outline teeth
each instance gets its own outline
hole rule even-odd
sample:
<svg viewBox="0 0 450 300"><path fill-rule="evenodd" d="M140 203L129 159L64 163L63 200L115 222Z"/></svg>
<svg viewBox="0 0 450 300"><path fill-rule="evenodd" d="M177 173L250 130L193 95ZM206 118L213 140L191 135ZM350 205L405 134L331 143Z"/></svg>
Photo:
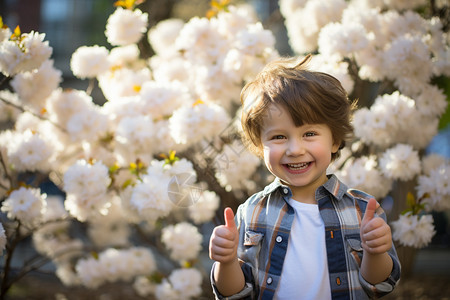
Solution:
<svg viewBox="0 0 450 300"><path fill-rule="evenodd" d="M310 164L308 163L299 163L297 164L287 164L287 166L291 169L296 170L300 170L305 168Z"/></svg>

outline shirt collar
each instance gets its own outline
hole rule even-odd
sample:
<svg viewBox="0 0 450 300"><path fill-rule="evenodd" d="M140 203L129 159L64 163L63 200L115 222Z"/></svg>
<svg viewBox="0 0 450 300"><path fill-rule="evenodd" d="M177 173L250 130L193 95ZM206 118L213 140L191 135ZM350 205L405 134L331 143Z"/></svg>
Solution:
<svg viewBox="0 0 450 300"><path fill-rule="evenodd" d="M334 196L338 200L342 199L347 192L347 186L343 183L333 174L328 175L328 181L317 189L316 194L316 199L322 198L319 197L325 194L330 194ZM292 193L289 187L281 182L281 180L277 177L272 183L265 187L263 191L263 195L266 196L270 194L279 189L283 189L287 188L289 192L289 196L292 197ZM281 191L281 193L285 195L285 192Z"/></svg>

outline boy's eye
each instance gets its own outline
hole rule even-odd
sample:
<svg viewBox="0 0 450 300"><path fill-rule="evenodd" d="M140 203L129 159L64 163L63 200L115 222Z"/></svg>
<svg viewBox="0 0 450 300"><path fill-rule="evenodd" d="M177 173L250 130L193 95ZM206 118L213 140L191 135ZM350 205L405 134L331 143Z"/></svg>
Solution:
<svg viewBox="0 0 450 300"><path fill-rule="evenodd" d="M309 132L305 133L306 138L307 137L311 137L316 135L316 133L314 132Z"/></svg>
<svg viewBox="0 0 450 300"><path fill-rule="evenodd" d="M286 138L282 135L277 135L273 136L273 139L282 139Z"/></svg>

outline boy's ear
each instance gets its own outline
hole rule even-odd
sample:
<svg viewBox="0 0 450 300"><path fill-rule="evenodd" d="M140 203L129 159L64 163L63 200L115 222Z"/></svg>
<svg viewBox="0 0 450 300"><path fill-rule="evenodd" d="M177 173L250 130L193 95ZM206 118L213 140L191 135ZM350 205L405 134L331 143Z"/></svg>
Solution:
<svg viewBox="0 0 450 300"><path fill-rule="evenodd" d="M337 142L333 144L332 148L332 152L333 154L338 152L340 150L345 147L345 141L340 141L342 142Z"/></svg>

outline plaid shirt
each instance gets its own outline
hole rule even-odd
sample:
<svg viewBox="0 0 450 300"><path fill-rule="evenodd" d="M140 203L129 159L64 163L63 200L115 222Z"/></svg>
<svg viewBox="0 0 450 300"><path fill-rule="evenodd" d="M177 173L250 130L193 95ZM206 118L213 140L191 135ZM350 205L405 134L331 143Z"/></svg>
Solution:
<svg viewBox="0 0 450 300"><path fill-rule="evenodd" d="M289 205L287 200L293 196L289 187L282 184L278 178L262 191L252 196L243 204L239 207L236 216L236 222L240 235L238 254L246 282L245 288L237 294L230 297L223 297L218 292L211 271L211 280L216 299L272 299L279 283L283 265L288 245L289 236L295 213L293 208ZM359 272L363 252L360 239L360 225L367 204L371 196L361 191L349 189L332 174L326 183L317 189L315 195L319 208L320 213L325 225L325 235L329 275L332 299L368 299L382 296L392 291L400 277L400 264L394 246L388 252L393 261L393 269L386 281L375 285L366 282ZM385 212L378 206L375 214L386 220Z"/></svg>

